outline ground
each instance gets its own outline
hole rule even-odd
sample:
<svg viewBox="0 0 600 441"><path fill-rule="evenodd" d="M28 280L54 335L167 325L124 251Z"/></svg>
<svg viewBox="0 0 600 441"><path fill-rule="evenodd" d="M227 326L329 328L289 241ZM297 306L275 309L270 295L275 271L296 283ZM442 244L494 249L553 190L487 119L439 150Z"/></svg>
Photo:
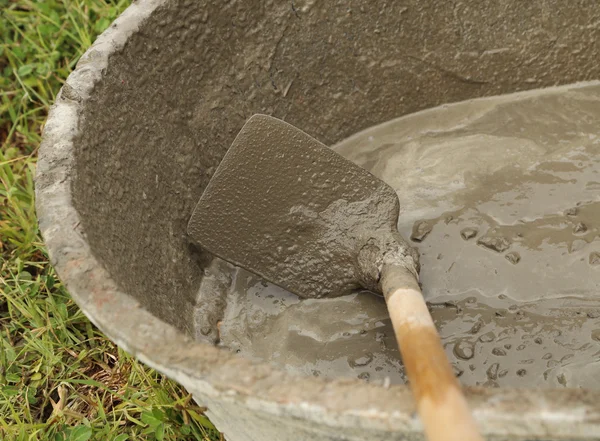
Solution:
<svg viewBox="0 0 600 441"><path fill-rule="evenodd" d="M37 225L34 206L34 179L37 153L47 112L61 86L83 52L128 4L130 0L0 0L0 205L0 440L45 440L83 441L92 440L218 440L222 438L184 389L160 374L138 362L110 341L90 323L67 293L50 265Z"/></svg>

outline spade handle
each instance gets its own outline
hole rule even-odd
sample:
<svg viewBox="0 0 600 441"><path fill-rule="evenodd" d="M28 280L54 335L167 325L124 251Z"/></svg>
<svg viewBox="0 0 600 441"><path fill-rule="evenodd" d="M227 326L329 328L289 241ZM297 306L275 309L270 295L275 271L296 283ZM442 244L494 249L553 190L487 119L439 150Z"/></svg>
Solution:
<svg viewBox="0 0 600 441"><path fill-rule="evenodd" d="M476 426L458 382L454 374L443 348L441 341L414 275L399 265L385 265L382 272L381 284L410 385L414 395L418 411L426 434L429 441L483 441Z"/></svg>

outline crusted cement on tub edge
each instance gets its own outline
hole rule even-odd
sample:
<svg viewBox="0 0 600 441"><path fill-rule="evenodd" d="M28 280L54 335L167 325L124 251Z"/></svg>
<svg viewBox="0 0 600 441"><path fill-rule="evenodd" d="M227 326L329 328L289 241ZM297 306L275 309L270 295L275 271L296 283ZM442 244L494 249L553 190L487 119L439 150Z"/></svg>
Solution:
<svg viewBox="0 0 600 441"><path fill-rule="evenodd" d="M36 181L36 204L41 231L48 247L52 263L71 294L88 317L115 342L144 362L179 382L192 391L198 401L214 408L208 412L219 428L236 439L255 439L244 435L243 421L226 413L246 408L250 415L260 415L256 423L275 431L278 423L291 428L278 439L303 439L302 432L296 432L294 426L306 426L306 431L322 434L322 439L360 439L367 434L373 439L421 439L421 425L415 415L410 393L406 387L396 386L387 389L352 379L331 381L315 378L299 378L262 363L255 363L208 345L197 343L147 312L130 296L120 290L92 254L79 223L79 216L71 202L71 184L75 147L73 140L78 128L81 109L105 71L111 53L118 52L129 38L164 0L141 0L132 4L93 45L83 56L60 93L45 126ZM543 438L548 439L598 439L600 430L600 392L563 389L543 391L469 388L467 394L480 428L491 439ZM273 430L265 426L275 423Z"/></svg>

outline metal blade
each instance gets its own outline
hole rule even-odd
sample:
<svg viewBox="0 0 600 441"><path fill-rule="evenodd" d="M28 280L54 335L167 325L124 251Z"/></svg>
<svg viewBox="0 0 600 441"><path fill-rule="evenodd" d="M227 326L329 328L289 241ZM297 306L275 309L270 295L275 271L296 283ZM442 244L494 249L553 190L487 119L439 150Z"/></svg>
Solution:
<svg viewBox="0 0 600 441"><path fill-rule="evenodd" d="M292 125L266 115L255 115L247 121L220 164L197 205L188 226L188 234L204 248L227 261L247 269L303 297L318 297L343 295L365 285L358 259L369 258L369 247L377 237L395 235L399 206L397 195L388 185Z"/></svg>

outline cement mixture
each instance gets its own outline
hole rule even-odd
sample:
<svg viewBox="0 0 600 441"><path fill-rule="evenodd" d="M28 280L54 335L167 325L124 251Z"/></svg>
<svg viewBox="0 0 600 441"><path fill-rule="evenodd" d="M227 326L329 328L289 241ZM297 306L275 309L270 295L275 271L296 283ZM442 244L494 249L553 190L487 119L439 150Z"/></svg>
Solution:
<svg viewBox="0 0 600 441"><path fill-rule="evenodd" d="M399 231L420 249L422 287L448 354L463 385L531 387L576 387L600 389L600 131L600 83L588 83L456 103L420 112L368 129L334 146L338 152L387 182L398 192L401 204ZM327 377L349 376L382 383L401 383L406 380L383 298L364 292L332 299L301 299L240 269L225 299L215 299L216 305L226 305L220 329L220 344L249 358L268 360L292 372Z"/></svg>

